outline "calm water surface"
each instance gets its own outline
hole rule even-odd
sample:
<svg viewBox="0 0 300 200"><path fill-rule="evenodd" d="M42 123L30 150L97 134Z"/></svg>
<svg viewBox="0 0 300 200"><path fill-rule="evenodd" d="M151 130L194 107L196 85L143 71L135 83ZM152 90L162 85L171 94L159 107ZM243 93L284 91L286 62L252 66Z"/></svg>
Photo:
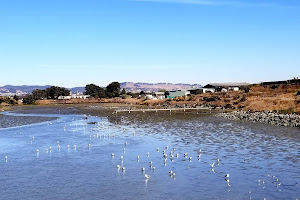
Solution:
<svg viewBox="0 0 300 200"><path fill-rule="evenodd" d="M58 117L45 122L28 125L0 129L0 183L1 199L265 199L300 199L300 148L299 129L227 121L210 115L182 114L181 113L170 115L158 113L154 114L138 114L103 117L78 115L71 112L58 114L40 112L44 114L26 114L27 117ZM17 117L25 114L7 113L11 116ZM150 179L145 179L145 173L150 175ZM175 172L175 176L170 176L170 171ZM117 165L125 168L125 170L118 169ZM163 155L163 150L167 156L167 161ZM231 176L225 178L226 173ZM184 153L189 153L185 158ZM144 166L145 172L141 171Z"/></svg>

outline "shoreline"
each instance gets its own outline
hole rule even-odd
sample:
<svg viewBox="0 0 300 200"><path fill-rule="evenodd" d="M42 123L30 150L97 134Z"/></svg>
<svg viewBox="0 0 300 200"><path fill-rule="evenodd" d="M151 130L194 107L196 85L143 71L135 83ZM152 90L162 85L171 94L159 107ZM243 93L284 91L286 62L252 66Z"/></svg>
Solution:
<svg viewBox="0 0 300 200"><path fill-rule="evenodd" d="M210 113L217 117L224 118L229 120L253 122L257 123L268 124L275 126L294 127L300 127L300 115L296 114L280 114L279 112L266 110L264 111L246 111L240 110L238 111L230 109L219 110L218 109L211 109L214 111ZM68 104L59 104L37 105L31 105L13 106L4 110L7 111L18 111L25 112L29 110L31 111L35 109L42 108L46 108L50 109L55 108L53 111L57 110L58 111L66 112L67 115L69 109L74 109L78 112L99 114L105 116L110 116L114 111L118 109L135 108L141 109L158 108L166 108L163 106L137 105L128 104L124 103L116 103L108 102L106 103L90 103ZM184 113L195 113L192 111L188 111ZM180 107L180 105L171 105L175 107ZM183 111L175 111L178 113ZM218 111L216 114L216 110Z"/></svg>
<svg viewBox="0 0 300 200"><path fill-rule="evenodd" d="M253 112L247 111L232 111L234 112L226 113L219 113L215 115L218 117L224 118L226 119L236 121L243 121L259 123L268 124L276 126L293 127L300 127L300 115L294 114L281 114L277 112L267 111L257 111Z"/></svg>

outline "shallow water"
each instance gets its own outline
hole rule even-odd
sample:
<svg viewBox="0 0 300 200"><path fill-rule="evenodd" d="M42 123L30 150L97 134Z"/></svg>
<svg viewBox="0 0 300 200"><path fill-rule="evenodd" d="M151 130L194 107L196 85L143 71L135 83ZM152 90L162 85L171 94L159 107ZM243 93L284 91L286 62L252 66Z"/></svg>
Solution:
<svg viewBox="0 0 300 200"><path fill-rule="evenodd" d="M300 148L299 129L256 124L233 122L207 115L183 114L179 113L171 115L161 114L146 114L124 115L104 117L77 115L70 113L57 114L45 111L42 116L59 117L57 120L17 127L0 129L0 189L2 199L251 199L293 199L300 198L300 168L299 164L300 154ZM126 170L118 169L116 165L124 166ZM164 162L163 149L168 156ZM175 172L175 176L168 175L171 170ZM149 174L150 178L146 179L144 173ZM225 181L225 174L231 174ZM171 159L170 150L175 157ZM189 153L186 158L183 153ZM144 166L145 172L141 171Z"/></svg>

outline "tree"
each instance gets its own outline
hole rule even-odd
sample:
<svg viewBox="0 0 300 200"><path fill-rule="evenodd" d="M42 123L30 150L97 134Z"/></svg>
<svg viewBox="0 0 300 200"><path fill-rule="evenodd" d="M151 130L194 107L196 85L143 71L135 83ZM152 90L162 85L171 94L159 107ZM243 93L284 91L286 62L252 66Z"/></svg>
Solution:
<svg viewBox="0 0 300 200"><path fill-rule="evenodd" d="M126 92L125 88L123 88L120 94L121 95L127 94L126 93Z"/></svg>
<svg viewBox="0 0 300 200"><path fill-rule="evenodd" d="M32 91L33 97L35 100L46 99L47 97L47 95L46 90L43 90L37 89Z"/></svg>
<svg viewBox="0 0 300 200"><path fill-rule="evenodd" d="M14 94L13 98L16 102L17 101L19 100L19 96L15 95Z"/></svg>
<svg viewBox="0 0 300 200"><path fill-rule="evenodd" d="M23 104L33 104L35 101L34 96L30 94L26 94L26 95L23 99Z"/></svg>
<svg viewBox="0 0 300 200"><path fill-rule="evenodd" d="M88 95L89 95L95 98L105 98L105 90L102 88L94 84L88 84L90 85L86 85L85 88L85 94Z"/></svg>
<svg viewBox="0 0 300 200"><path fill-rule="evenodd" d="M111 98L114 97L118 97L119 95L120 87L120 83L118 82L114 82L110 83L108 86L107 84L106 91L106 96Z"/></svg>
<svg viewBox="0 0 300 200"><path fill-rule="evenodd" d="M60 96L66 96L70 95L70 90L67 89L62 87L53 86L51 87L46 89L47 98L53 99L57 99Z"/></svg>

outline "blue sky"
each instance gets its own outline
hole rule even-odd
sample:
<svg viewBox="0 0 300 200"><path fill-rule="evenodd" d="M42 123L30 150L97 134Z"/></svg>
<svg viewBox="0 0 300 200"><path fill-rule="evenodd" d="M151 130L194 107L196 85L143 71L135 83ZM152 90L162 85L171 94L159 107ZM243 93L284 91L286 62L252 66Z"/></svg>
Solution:
<svg viewBox="0 0 300 200"><path fill-rule="evenodd" d="M25 0L0 0L0 67L1 71L0 86L8 84L17 85L55 85L67 87L82 86L91 83L104 86L113 81L148 82L195 83L204 84L212 82L247 82L254 83L262 81L282 80L300 76L300 1L296 0L189 0Z"/></svg>

